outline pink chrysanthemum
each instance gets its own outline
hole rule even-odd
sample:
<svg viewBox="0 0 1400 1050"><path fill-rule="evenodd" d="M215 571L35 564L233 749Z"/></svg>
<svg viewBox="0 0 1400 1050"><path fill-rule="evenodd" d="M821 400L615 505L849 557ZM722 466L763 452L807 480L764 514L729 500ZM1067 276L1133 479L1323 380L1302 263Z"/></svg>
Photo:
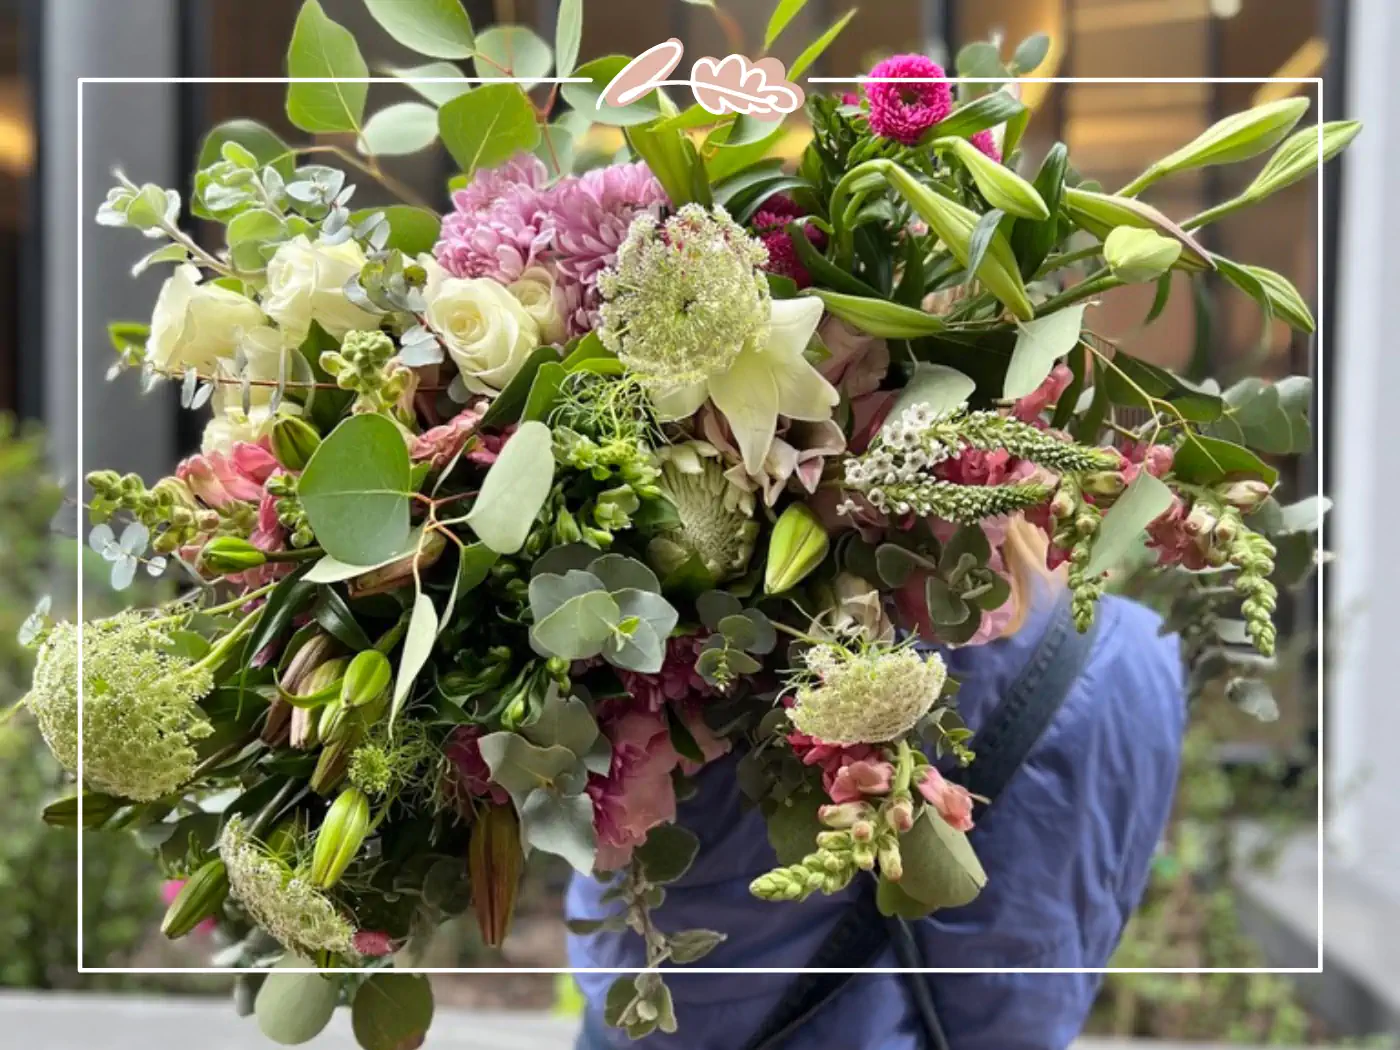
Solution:
<svg viewBox="0 0 1400 1050"><path fill-rule="evenodd" d="M810 274L799 258L790 236L784 228L791 219L803 216L805 212L786 196L776 195L765 202L763 207L753 216L750 225L768 251L768 262L765 268L768 272L790 278L801 288L809 287L812 282ZM826 236L819 228L809 225L803 228L807 238L819 251L826 246Z"/></svg>
<svg viewBox="0 0 1400 1050"><path fill-rule="evenodd" d="M435 252L438 262L455 277L488 277L507 283L517 280L548 246L550 238L547 223L546 169L540 160L523 154L497 169L478 172L467 187L453 194L454 211L445 217Z"/></svg>
<svg viewBox="0 0 1400 1050"><path fill-rule="evenodd" d="M547 226L560 278L555 290L572 336L596 327L596 311L599 304L596 282L599 274L612 264L634 218L645 210L657 215L667 202L665 191L643 162L594 168L583 175L562 180L549 192Z"/></svg>
<svg viewBox="0 0 1400 1050"><path fill-rule="evenodd" d="M901 83L891 82L867 82L863 86L869 105L869 124L876 134L909 145L916 144L924 131L946 118L952 109L952 94L947 80L925 80L922 82ZM872 78L894 78L903 79L944 78L943 67L924 56L906 53L878 63L868 75Z"/></svg>
<svg viewBox="0 0 1400 1050"><path fill-rule="evenodd" d="M968 140L981 152L999 163L1002 159L1002 155L993 133L990 129L985 129L971 135Z"/></svg>

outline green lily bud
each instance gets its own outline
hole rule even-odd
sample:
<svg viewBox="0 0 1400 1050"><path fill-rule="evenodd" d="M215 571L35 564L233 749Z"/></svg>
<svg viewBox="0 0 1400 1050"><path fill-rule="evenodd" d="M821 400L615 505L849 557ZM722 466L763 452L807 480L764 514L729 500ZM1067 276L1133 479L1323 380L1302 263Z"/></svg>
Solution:
<svg viewBox="0 0 1400 1050"><path fill-rule="evenodd" d="M772 594L788 590L798 583L820 565L829 550L829 538L826 530L812 510L804 504L791 504L778 519L770 538L764 583L765 593Z"/></svg>
<svg viewBox="0 0 1400 1050"><path fill-rule="evenodd" d="M82 824L89 828L99 827L126 805L122 800L114 796L93 792L82 792ZM43 822L53 827L77 828L78 824L78 807L79 797L75 795L56 800L45 807L42 813Z"/></svg>
<svg viewBox="0 0 1400 1050"><path fill-rule="evenodd" d="M1152 230L1181 242L1183 250L1177 264L1184 270L1198 271L1216 268L1206 249L1179 226L1155 208L1126 196L1115 196L1065 186L1063 193L1063 204L1071 219L1080 226L1102 239L1106 239L1114 228L1124 226Z"/></svg>
<svg viewBox="0 0 1400 1050"><path fill-rule="evenodd" d="M1315 321L1306 303L1294 285L1284 276L1266 268L1249 264L1236 263L1225 265L1222 260L1221 272L1234 284L1251 297L1258 299L1260 290L1272 313L1295 329L1307 333L1315 331ZM1248 278L1252 278L1258 285L1257 290L1251 286ZM1245 276L1241 276L1237 271L1244 271Z"/></svg>
<svg viewBox="0 0 1400 1050"><path fill-rule="evenodd" d="M346 657L333 657L317 665L300 678L294 691L287 689L285 684L279 688L279 696L294 707L313 709L328 704L338 698L347 662Z"/></svg>
<svg viewBox="0 0 1400 1050"><path fill-rule="evenodd" d="M323 747L316 767L309 781L309 785L316 794L326 796L344 779L354 749L358 746L360 733L354 730L344 738L332 742Z"/></svg>
<svg viewBox="0 0 1400 1050"><path fill-rule="evenodd" d="M930 189L897 164L886 162L879 166L888 183L898 191L964 267L970 262L971 236L981 216ZM1000 231L995 231L976 272L977 279L1020 320L1032 320L1034 309L1027 295L1017 262L1007 239Z"/></svg>
<svg viewBox="0 0 1400 1050"><path fill-rule="evenodd" d="M834 292L812 288L803 293L821 298L827 312L863 332L883 339L915 339L943 331L947 326L943 319L916 308L882 299Z"/></svg>
<svg viewBox="0 0 1400 1050"><path fill-rule="evenodd" d="M350 711L339 698L332 700L321 708L317 732L318 736L323 742L332 743L341 740L350 726Z"/></svg>
<svg viewBox="0 0 1400 1050"><path fill-rule="evenodd" d="M519 821L513 806L509 803L501 805L488 804L473 826L468 851L468 867L473 907L484 942L491 947L499 947L507 936L513 915L523 864Z"/></svg>
<svg viewBox="0 0 1400 1050"><path fill-rule="evenodd" d="M223 575L237 573L262 566L267 560L265 554L245 539L232 536L219 536L208 542L201 551L198 560L201 567L211 572Z"/></svg>
<svg viewBox="0 0 1400 1050"><path fill-rule="evenodd" d="M228 895L229 882L224 860L216 858L207 862L188 878L167 910L161 922L161 932L169 939L178 939L190 933L202 922L218 913Z"/></svg>
<svg viewBox="0 0 1400 1050"><path fill-rule="evenodd" d="M933 143L934 149L949 149L968 171L982 196L993 206L1011 215L1041 221L1050 218L1048 206L1035 187L1008 168L984 154L968 140L960 137L938 138Z"/></svg>
<svg viewBox="0 0 1400 1050"><path fill-rule="evenodd" d="M367 797L359 789L349 788L342 792L330 807L316 836L311 869L311 883L319 889L328 889L337 883L363 844L370 828L370 805Z"/></svg>
<svg viewBox="0 0 1400 1050"><path fill-rule="evenodd" d="M302 471L321 442L321 437L315 428L299 417L281 417L273 426L270 439L272 453L280 465L289 470Z"/></svg>
<svg viewBox="0 0 1400 1050"><path fill-rule="evenodd" d="M1162 236L1154 231L1127 226L1114 227L1105 240L1103 254L1112 274L1126 283L1141 283L1154 280L1170 269L1182 254L1183 246L1179 241Z"/></svg>
<svg viewBox="0 0 1400 1050"><path fill-rule="evenodd" d="M1321 161L1326 162L1344 150L1362 129L1359 121L1324 122L1320 128L1308 127L1289 137L1270 158L1263 168L1242 195L1243 199L1255 203L1304 178L1316 169L1319 159L1318 137L1321 133Z"/></svg>
<svg viewBox="0 0 1400 1050"><path fill-rule="evenodd" d="M389 659L377 649L369 649L356 654L351 660L345 671L339 698L346 708L357 708L378 698L388 687L392 678L392 669Z"/></svg>
<svg viewBox="0 0 1400 1050"><path fill-rule="evenodd" d="M355 598L393 591L413 580L415 556L420 572L434 565L445 548L447 541L439 532L433 531L425 537L419 551L354 578L347 585L350 597Z"/></svg>
<svg viewBox="0 0 1400 1050"><path fill-rule="evenodd" d="M302 708L292 708L288 725L287 744L296 750L308 750L316 745L319 740L319 718L313 711Z"/></svg>
<svg viewBox="0 0 1400 1050"><path fill-rule="evenodd" d="M1270 149L1284 139L1309 107L1309 100L1302 98L1288 98L1264 104L1226 118L1213 125L1191 142L1155 163L1119 193L1123 196L1132 196L1159 179L1177 172L1244 160Z"/></svg>

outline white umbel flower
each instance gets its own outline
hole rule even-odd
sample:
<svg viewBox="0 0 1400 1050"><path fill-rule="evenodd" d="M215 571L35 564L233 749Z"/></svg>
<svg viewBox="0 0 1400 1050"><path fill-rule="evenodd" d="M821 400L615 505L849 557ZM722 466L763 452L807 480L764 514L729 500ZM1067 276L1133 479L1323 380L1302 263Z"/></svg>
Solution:
<svg viewBox="0 0 1400 1050"><path fill-rule="evenodd" d="M798 688L790 717L796 729L820 741L833 744L882 743L897 739L912 730L937 701L946 679L946 667L937 653L921 654L909 645L894 647L874 645L854 649L826 642L805 652L806 679Z"/></svg>

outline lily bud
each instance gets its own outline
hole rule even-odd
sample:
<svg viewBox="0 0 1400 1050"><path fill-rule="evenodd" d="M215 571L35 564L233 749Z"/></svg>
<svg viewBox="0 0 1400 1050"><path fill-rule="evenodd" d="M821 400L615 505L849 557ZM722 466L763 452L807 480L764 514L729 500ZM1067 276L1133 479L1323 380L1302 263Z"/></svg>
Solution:
<svg viewBox="0 0 1400 1050"><path fill-rule="evenodd" d="M241 572L262 566L267 560L266 555L245 539L232 536L220 536L209 541L199 553L199 565L210 572L222 575Z"/></svg>
<svg viewBox="0 0 1400 1050"><path fill-rule="evenodd" d="M288 728L288 743L293 749L308 750L315 746L319 739L318 729L319 719L310 709L292 708Z"/></svg>
<svg viewBox="0 0 1400 1050"><path fill-rule="evenodd" d="M370 804L364 793L353 787L341 793L330 807L316 836L311 872L312 885L321 889L328 889L336 884L358 852L368 834L370 823Z"/></svg>
<svg viewBox="0 0 1400 1050"><path fill-rule="evenodd" d="M320 739L327 743L333 743L343 738L347 731L351 728L350 710L340 699L334 699L320 709L317 732Z"/></svg>
<svg viewBox="0 0 1400 1050"><path fill-rule="evenodd" d="M350 598L357 598L396 590L413 579L415 556L420 571L431 567L442 554L447 541L440 533L433 531L425 538L419 551L408 555L389 564L372 570L349 581L347 585Z"/></svg>
<svg viewBox="0 0 1400 1050"><path fill-rule="evenodd" d="M1033 186L1010 169L983 153L967 139L955 137L937 139L932 143L935 149L949 149L972 177L979 191L989 204L1011 215L1041 221L1049 219L1049 210L1044 200Z"/></svg>
<svg viewBox="0 0 1400 1050"><path fill-rule="evenodd" d="M1111 231L1104 243L1104 257L1113 275L1126 283L1141 283L1154 280L1170 269L1182 254L1182 245L1179 241L1162 236L1154 231L1126 226L1118 226Z"/></svg>
<svg viewBox="0 0 1400 1050"><path fill-rule="evenodd" d="M978 214L930 189L899 165L891 162L880 167L886 179L905 199L964 267L970 260L972 234L980 218ZM1029 299L1010 243L1000 231L996 230L976 272L977 279L1020 320L1027 321L1034 317L1034 309Z"/></svg>
<svg viewBox="0 0 1400 1050"><path fill-rule="evenodd" d="M1099 193L1066 186L1063 192L1063 204L1071 220L1105 241L1114 228L1124 226L1152 230L1180 242L1184 250L1176 262L1183 269L1194 271L1211 270L1216 268L1205 248L1188 233L1157 209L1127 196Z"/></svg>
<svg viewBox="0 0 1400 1050"><path fill-rule="evenodd" d="M1363 127L1359 121L1337 121L1322 124L1320 128L1309 127L1295 133L1280 146L1242 195L1243 199L1256 203L1311 174L1316 168L1319 160L1318 137L1321 133L1321 161L1326 162L1346 148Z"/></svg>
<svg viewBox="0 0 1400 1050"><path fill-rule="evenodd" d="M207 862L188 878L162 918L161 931L168 939L177 939L190 933L201 923L217 914L229 893L229 881L224 862L217 858Z"/></svg>
<svg viewBox="0 0 1400 1050"><path fill-rule="evenodd" d="M356 708L377 699L388 687L392 678L392 669L389 659L377 649L369 649L357 653L346 668L340 691L340 699L345 708Z"/></svg>
<svg viewBox="0 0 1400 1050"><path fill-rule="evenodd" d="M507 936L513 914L523 863L519 823L513 805L488 804L472 828L468 854L468 864L473 906L483 939L490 947L499 947Z"/></svg>
<svg viewBox="0 0 1400 1050"><path fill-rule="evenodd" d="M303 470L320 444L321 438L317 430L305 421L297 417L282 417L277 420L272 429L270 439L271 450L274 457L283 468L294 471Z"/></svg>
<svg viewBox="0 0 1400 1050"><path fill-rule="evenodd" d="M337 642L328 634L319 632L314 634L301 645L290 658L280 676L280 686L288 692L298 692L309 674L333 655Z"/></svg>
<svg viewBox="0 0 1400 1050"><path fill-rule="evenodd" d="M1270 495L1271 489L1269 485L1261 480L1246 479L1217 486L1215 490L1225 502L1245 513L1253 511Z"/></svg>
<svg viewBox="0 0 1400 1050"><path fill-rule="evenodd" d="M829 550L829 538L825 528L815 514L806 504L790 504L778 519L770 538L764 581L765 593L772 594L789 590L819 566Z"/></svg>
<svg viewBox="0 0 1400 1050"><path fill-rule="evenodd" d="M354 749L359 743L357 731L346 736L323 747L316 767L309 781L309 785L316 794L325 796L335 789L344 778Z"/></svg>
<svg viewBox="0 0 1400 1050"><path fill-rule="evenodd" d="M113 796L92 792L82 792L82 823L87 828L99 827L124 807L125 802ZM76 795L57 800L45 807L41 819L50 826L74 828L78 827L78 807L79 797Z"/></svg>
<svg viewBox="0 0 1400 1050"><path fill-rule="evenodd" d="M1263 267L1247 264L1234 264L1234 266L1256 281L1271 312L1295 329L1307 333L1315 332L1315 321L1305 301L1294 285L1282 275ZM1252 297L1257 298L1255 291L1248 283L1237 278L1233 268L1222 267L1225 276Z"/></svg>
<svg viewBox="0 0 1400 1050"><path fill-rule="evenodd" d="M294 691L283 685L279 690L279 696L295 707L314 708L327 704L339 696L347 662L346 657L333 657L318 664L299 677Z"/></svg>
<svg viewBox="0 0 1400 1050"><path fill-rule="evenodd" d="M1153 164L1123 191L1124 195L1133 195L1164 176L1181 171L1245 160L1269 149L1284 139L1309 107L1310 101L1304 98L1288 98L1264 104L1225 118L1213 125L1191 142Z"/></svg>

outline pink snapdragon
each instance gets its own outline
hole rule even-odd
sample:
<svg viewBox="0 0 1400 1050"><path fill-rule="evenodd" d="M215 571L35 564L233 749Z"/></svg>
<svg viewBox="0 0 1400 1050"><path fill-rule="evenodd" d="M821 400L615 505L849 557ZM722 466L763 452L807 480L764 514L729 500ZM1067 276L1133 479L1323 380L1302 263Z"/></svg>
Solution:
<svg viewBox="0 0 1400 1050"><path fill-rule="evenodd" d="M1073 380L1073 373L1065 363L1059 361L1035 390L1015 402L1012 408L1012 416L1024 422L1037 423L1045 410L1058 402Z"/></svg>
<svg viewBox="0 0 1400 1050"><path fill-rule="evenodd" d="M885 760L862 759L844 763L836 772L828 789L828 793L833 803L840 803L860 801L866 797L886 795L892 789L894 766Z"/></svg>
<svg viewBox="0 0 1400 1050"><path fill-rule="evenodd" d="M652 827L676 820L676 796L671 774L681 760L671 743L665 715L636 709L601 727L613 749L608 776L590 775L586 790L594 806L594 822L598 847L595 870L612 871L627 865L635 848L643 843Z"/></svg>
<svg viewBox="0 0 1400 1050"><path fill-rule="evenodd" d="M947 117L952 110L952 92L946 79L932 79L946 76L943 68L924 55L906 54L892 57L877 64L870 72L870 78L922 79L922 82L899 83L867 81L862 85L869 104L869 121L871 129L878 135L898 141L906 145L916 145L924 132Z"/></svg>
<svg viewBox="0 0 1400 1050"><path fill-rule="evenodd" d="M467 407L447 422L414 437L410 447L410 457L414 462L429 461L434 471L442 471L457 456L472 438L477 436L477 429L485 408L484 404ZM495 460L497 451L485 445L484 434L466 454L467 461L488 467Z"/></svg>
<svg viewBox="0 0 1400 1050"><path fill-rule="evenodd" d="M208 506L219 509L234 501L255 502L261 499L265 482L280 468L265 441L260 443L236 442L228 454L217 451L197 454L179 462L175 475L188 486L193 494Z"/></svg>
<svg viewBox="0 0 1400 1050"><path fill-rule="evenodd" d="M973 798L966 788L950 782L933 766L925 766L918 776L916 786L923 797L938 813L947 824L959 831L970 831L975 826L971 817Z"/></svg>

